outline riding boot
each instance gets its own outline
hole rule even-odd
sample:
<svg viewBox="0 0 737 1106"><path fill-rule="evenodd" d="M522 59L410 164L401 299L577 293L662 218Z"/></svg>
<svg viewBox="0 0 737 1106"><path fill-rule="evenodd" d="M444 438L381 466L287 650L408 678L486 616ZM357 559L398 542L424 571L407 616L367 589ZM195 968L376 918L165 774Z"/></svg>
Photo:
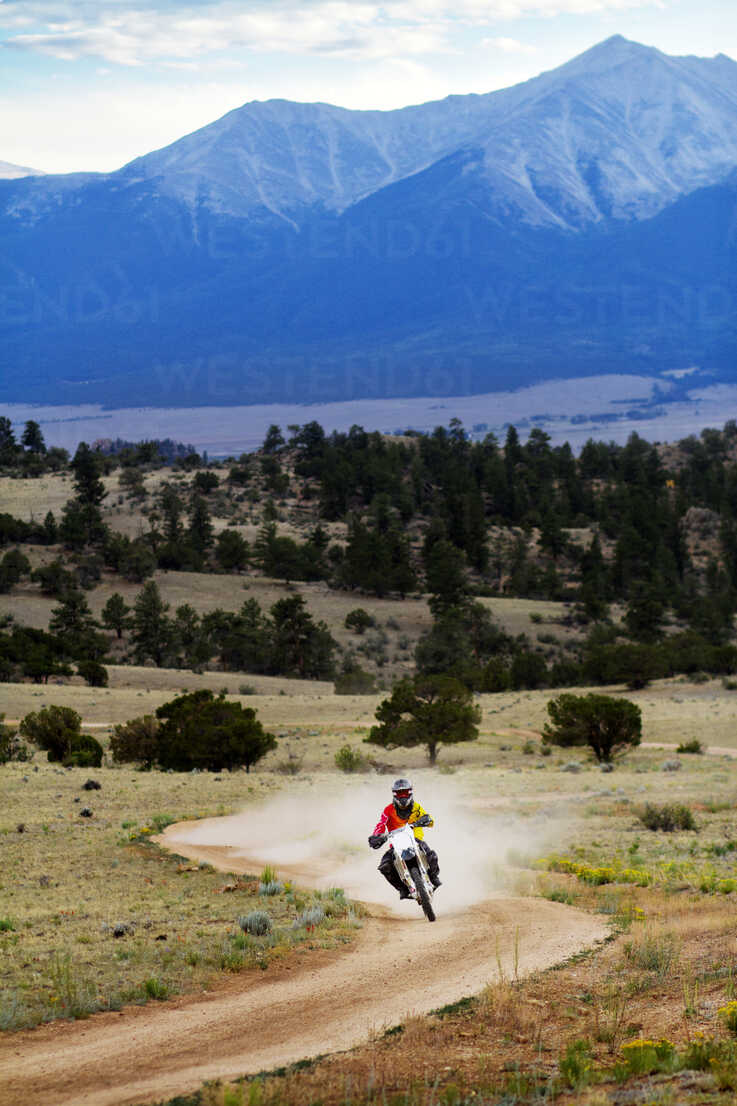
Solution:
<svg viewBox="0 0 737 1106"><path fill-rule="evenodd" d="M394 889L398 891L401 899L405 899L410 897L409 891L397 872L394 865L392 852L391 850L384 854L380 863L378 869Z"/></svg>

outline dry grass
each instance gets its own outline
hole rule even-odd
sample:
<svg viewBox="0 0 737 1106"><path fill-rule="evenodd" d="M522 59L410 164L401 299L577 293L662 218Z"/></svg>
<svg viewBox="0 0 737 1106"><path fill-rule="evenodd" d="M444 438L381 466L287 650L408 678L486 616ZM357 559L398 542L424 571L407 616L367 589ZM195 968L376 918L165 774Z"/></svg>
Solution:
<svg viewBox="0 0 737 1106"><path fill-rule="evenodd" d="M419 596L400 601L331 590L323 583L297 584L290 590L302 594L313 617L324 621L342 648L356 648L366 642L368 636L359 637L344 628L345 615L358 605L366 609L376 622L377 632L385 635L383 662L377 673L387 686L397 678L412 671L414 650L420 635L432 625L426 601ZM250 572L240 575L157 572L154 577L166 602L173 608L188 602L201 614L218 608L234 612L249 598L255 598L264 610L288 593L283 583ZM133 538L149 530L149 523L145 513L154 505L157 492L165 481L180 489L185 499L192 480L191 474L164 469L144 475L148 497L141 502L129 500L120 490L118 470L103 479L108 493L103 506L104 520L112 529ZM63 506L73 493L71 476L57 473L33 481L0 476L0 499L4 510L26 520L42 520L49 509L59 518ZM580 637L579 632L559 624L566 612L563 604L544 601L493 598L481 600L509 635L528 634L533 641L543 625L531 623L531 615L553 625L544 628L562 641ZM224 485L211 499L215 531L233 526L252 544L262 524L261 511L244 499L242 491ZM4 598L4 609L20 622L45 629L56 601L40 595L37 587L25 583ZM307 529L317 522L316 500L306 505L291 495L279 509L279 531L304 541ZM141 587L106 573L99 585L87 597L93 612L97 616L112 593L117 590L131 606ZM33 568L65 553L60 547L25 547ZM347 528L343 523L322 524L333 540L344 541ZM419 528L414 526L414 537L419 539ZM225 470L216 470L223 481Z"/></svg>
<svg viewBox="0 0 737 1106"><path fill-rule="evenodd" d="M320 1102L330 1106L394 1103L398 1106L430 1106L435 1103L529 1104L547 1102L585 1106L613 1106L617 1104L726 1105L734 1101L733 1092L719 1092L719 1073L714 1070L682 1078L677 1069L655 1085L651 1076L627 1081L627 1072L615 1079L616 1064L622 1065L621 1044L636 1038L669 1041L676 1055L686 1053L689 1043L721 1033L716 1011L732 994L732 980L724 969L735 962L735 950L724 935L737 916L733 903L720 905L721 922L702 937L695 931L683 939L680 964L665 976L648 970L622 975L623 946L647 924L634 923L631 930L600 951L516 984L506 980L489 987L476 999L424 1019L410 1018L401 1028L347 1054L332 1057L301 1070L243 1086L211 1087L189 1101L203 1105L254 1101L275 1106ZM667 911L668 901L661 896L658 905Z"/></svg>
<svg viewBox="0 0 737 1106"><path fill-rule="evenodd" d="M637 1038L668 1042L675 1057L686 1057L690 1045L722 1034L716 1010L733 996L732 969L736 962L734 943L725 936L737 917L734 904L723 903L710 913L715 923L701 936L695 927L682 937L680 961L666 975L652 969L623 973L626 942L638 941L653 923L633 923L630 930L604 948L517 984L507 979L489 986L476 998L426 1018L410 1018L402 1026L349 1053L331 1057L290 1073L240 1085L212 1086L186 1101L193 1106L217 1106L257 1101L265 1106L294 1106L319 1102L327 1106L395 1104L399 1106L430 1106L437 1103L532 1106L542 1102L588 1106L646 1105L695 1106L733 1103L734 1068L708 1066L706 1072L681 1074L682 1058L660 1077L632 1077L623 1064L622 1044ZM669 898L643 893L649 908L668 912Z"/></svg>
<svg viewBox="0 0 737 1106"><path fill-rule="evenodd" d="M718 1033L717 1008L735 997L737 893L718 893L717 883L732 875L735 789L732 763L715 756L683 757L680 772L662 773L666 751L637 749L605 777L581 750L557 750L543 758L538 743L551 691L480 696L483 715L479 742L442 751L434 787L442 788L442 771L453 771L453 789L470 807L545 829L560 851L585 865L643 869L653 881L649 887L615 884L593 887L570 875L529 871L534 857L520 856L516 880L539 881L542 893L610 916L620 936L597 954L525 982L501 977L476 1000L439 1016L411 1019L400 1032L304 1071L248 1088L210 1088L198 1101L262 1106L311 1102L427 1106L431 1103L534 1101L535 1089L550 1087L567 1047L585 1037L599 1071L615 1062L622 1042L634 1036L667 1037L681 1048L699 1032ZM264 724L279 735L279 746L249 777L236 773L177 776L115 768L64 771L41 761L0 767L3 870L0 876L0 956L4 962L2 1016L6 1026L120 1003L200 987L231 969L257 965L264 957L289 954L288 942L269 948L238 942L237 917L260 905L254 885L166 857L130 837L160 819L223 814L268 794L334 780L334 754L344 744L361 747L381 697L335 697L331 685L222 672L205 673L111 666L109 689L65 685L0 684L0 711L13 720L52 702L76 708L108 748L108 726L148 712L182 691L211 686L255 708ZM697 685L677 678L628 695L643 710L643 741L676 744L698 738L706 745L737 748L737 697L716 680ZM430 616L425 602L380 600L332 591L320 584L297 586L315 617L325 620L343 646L360 642L342 627L347 611L360 604L374 616L388 635L386 679L401 673ZM249 597L266 609L287 592L282 584L253 575L158 573L156 579L171 608L188 601L201 613L218 606L234 611ZM57 476L31 482L0 479L2 508L27 519L58 511L71 493L70 480ZM694 808L699 833L650 834L636 819L637 806L666 798ZM530 613L552 624L564 610L558 603L489 599L484 601L508 632L536 634ZM28 624L45 627L54 604L29 586L4 598L4 608ZM108 524L134 536L146 524L139 510L118 502L118 476L112 474L106 512ZM568 1089L557 1101L601 1106L618 1101L611 1081L598 1088ZM115 590L131 603L140 588L108 577L88 597L95 614ZM425 754L419 749L380 755L388 772L400 767L423 777ZM673 1104L702 1102L699 1088L663 1085ZM237 524L251 540L260 521L247 504L238 504ZM305 531L293 502L284 509L286 530ZM280 776L277 769L286 756L302 764L298 778ZM709 1104L733 1102L705 1075ZM280 900L268 904L278 924L296 905ZM102 780L99 793L80 790L89 773ZM30 549L35 564L55 556L54 549ZM133 922L131 931L116 939L110 927ZM562 770L572 759L584 766L577 775ZM172 473L147 476L150 490ZM78 816L85 803L94 809L91 820ZM632 1103L661 1100L643 1094ZM230 882L237 890L215 895ZM533 755L522 752L532 737ZM244 684L256 694L238 694Z"/></svg>
<svg viewBox="0 0 737 1106"><path fill-rule="evenodd" d="M663 751L636 750L607 777L593 763L576 775L562 771L569 753L525 755L523 745L545 702L545 692L484 697L484 732L479 744L442 753L457 762L452 785L468 805L483 811L511 812L520 824L542 818L564 853L588 864L643 868L658 877L650 888L622 885L590 886L566 874L550 873L540 876L542 892L606 914L622 932L614 943L589 958L524 982L502 974L466 1009L408 1023L403 1031L289 1077L269 1081L253 1102L336 1104L393 1101L404 1106L407 1087L413 1087L410 1106L457 1100L475 1090L475 1101L495 1102L512 1084L519 1103L532 1101L530 1087L549 1085L569 1044L585 1037L599 1071L616 1063L622 1042L636 1036L667 1037L681 1048L698 1031L717 1032L716 1010L733 996L737 960L735 895L699 894L698 881L706 866L727 874L736 854L711 851L731 839L734 783L726 764L714 756L684 758L680 773L662 773ZM82 792L86 770L65 771L43 763L3 766L3 868L0 915L14 926L0 933L0 945L14 994L2 1004L8 1018L49 1017L55 1002L113 1004L178 989L198 988L249 956L254 966L262 952L234 946L237 917L261 905L248 879L235 893L214 894L229 878L164 858L127 838L160 815L179 817L227 812L264 795L330 782L334 753L347 737L357 744L378 700L344 698L314 693L243 697L281 737L279 750L248 777L239 774L181 776L106 768L92 774L102 779L102 792ZM87 723L141 712L189 681L209 678L141 668L115 671L115 679L158 680L150 689L0 686L9 715L17 716L26 702L37 709L44 697L78 706ZM635 817L635 805L650 795L660 800L664 792L699 809L700 833L655 834L644 830ZM276 774L276 763L292 750L305 759L302 774L294 779ZM677 706L697 723L702 688L698 686ZM648 692L655 721L667 693L666 686ZM132 920L134 932L116 940L105 927ZM583 1102L590 1088L561 1095L560 1102ZM224 1102L224 1090L209 1089L200 1102ZM94 808L92 820L78 817L82 801ZM400 759L421 766L421 752ZM289 955L287 946L268 954ZM442 790L442 773L432 783ZM529 883L535 874L520 870Z"/></svg>
<svg viewBox="0 0 737 1106"><path fill-rule="evenodd" d="M3 860L0 915L8 925L0 934L3 977L0 986L0 1028L15 1028L59 1016L73 1016L184 991L202 990L220 973L262 968L273 958L288 955L296 940L290 925L309 896L258 896L258 878L235 877L162 853L147 842L148 834L171 820L229 812L270 793L271 778L248 780L241 774L175 776L122 769L92 770L102 790L82 790L90 770L57 768L39 760L38 764L7 765L2 768L3 806L0 822ZM265 938L244 937L236 919L259 908L268 910L275 929ZM320 944L351 934L345 918L335 916L321 930ZM92 818L80 817L83 806L92 809Z"/></svg>

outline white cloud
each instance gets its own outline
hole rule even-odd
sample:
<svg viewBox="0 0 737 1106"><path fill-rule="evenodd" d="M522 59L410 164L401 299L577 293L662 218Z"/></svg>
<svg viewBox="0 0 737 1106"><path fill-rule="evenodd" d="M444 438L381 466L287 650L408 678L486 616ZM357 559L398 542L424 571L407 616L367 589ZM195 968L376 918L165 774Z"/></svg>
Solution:
<svg viewBox="0 0 737 1106"><path fill-rule="evenodd" d="M454 0L391 0L385 3L341 0L257 0L247 4L233 0L220 0L196 5L180 0L167 3L162 0L83 0L73 5L61 0L24 0L9 3L0 1L0 28L6 29L6 46L38 52L68 61L83 57L98 57L119 65L136 66L155 61L185 61L237 50L262 53L317 54L357 58L413 57L451 50L453 31L461 26L487 26L496 21L528 16L549 17L661 5L665 0ZM511 51L512 38L495 40L500 49Z"/></svg>
<svg viewBox="0 0 737 1106"><path fill-rule="evenodd" d="M346 3L339 0L320 0L312 4L255 4L247 7L227 2L196 9L181 5L173 9L101 7L61 19L49 20L43 30L15 34L7 40L11 47L39 52L65 60L94 55L118 64L132 66L155 60L185 60L238 49L263 53L320 54L376 58L398 53L417 55L442 48L443 29L425 21L420 27L386 19L378 5L362 3ZM0 24L4 12L0 5Z"/></svg>
<svg viewBox="0 0 737 1106"><path fill-rule="evenodd" d="M488 37L481 40L481 47L498 49L507 54L518 54L528 56L538 53L538 49L533 45L521 42L513 38L505 37Z"/></svg>
<svg viewBox="0 0 737 1106"><path fill-rule="evenodd" d="M400 18L417 20L441 18L445 20L458 19L478 25L487 25L498 20L507 20L530 16L550 18L568 14L586 14L646 7L665 7L669 0L457 0L451 5L445 0L398 0L389 7L393 14Z"/></svg>

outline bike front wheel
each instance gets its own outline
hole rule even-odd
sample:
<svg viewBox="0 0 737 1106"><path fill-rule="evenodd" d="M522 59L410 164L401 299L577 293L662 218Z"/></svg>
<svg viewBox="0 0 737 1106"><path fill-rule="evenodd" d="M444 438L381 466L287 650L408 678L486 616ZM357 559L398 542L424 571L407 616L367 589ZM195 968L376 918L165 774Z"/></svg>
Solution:
<svg viewBox="0 0 737 1106"><path fill-rule="evenodd" d="M413 864L409 866L409 871L412 877L420 904L428 921L434 922L436 919L431 900L427 890L426 884L417 864Z"/></svg>

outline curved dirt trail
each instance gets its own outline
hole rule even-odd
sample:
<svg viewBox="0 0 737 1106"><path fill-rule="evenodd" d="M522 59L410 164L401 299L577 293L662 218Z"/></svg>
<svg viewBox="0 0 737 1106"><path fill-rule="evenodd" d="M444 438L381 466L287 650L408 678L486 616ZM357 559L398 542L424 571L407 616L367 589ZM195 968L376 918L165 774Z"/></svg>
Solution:
<svg viewBox="0 0 737 1106"><path fill-rule="evenodd" d="M299 965L270 967L268 973L234 978L212 993L100 1015L83 1022L57 1023L0 1038L0 1087L3 1106L122 1106L167 1098L199 1087L203 1080L253 1073L324 1052L346 1049L407 1018L477 992L498 976L499 963L506 974L523 974L552 965L606 936L607 930L599 919L547 900L513 898L493 899L445 916L438 893L439 920L429 925L412 902L401 915L375 906L348 950L310 952ZM234 857L231 848L185 844L181 826L171 827L166 837L178 853L214 863L228 871L253 869L256 858ZM319 874L306 866L292 865L291 873L307 880Z"/></svg>

